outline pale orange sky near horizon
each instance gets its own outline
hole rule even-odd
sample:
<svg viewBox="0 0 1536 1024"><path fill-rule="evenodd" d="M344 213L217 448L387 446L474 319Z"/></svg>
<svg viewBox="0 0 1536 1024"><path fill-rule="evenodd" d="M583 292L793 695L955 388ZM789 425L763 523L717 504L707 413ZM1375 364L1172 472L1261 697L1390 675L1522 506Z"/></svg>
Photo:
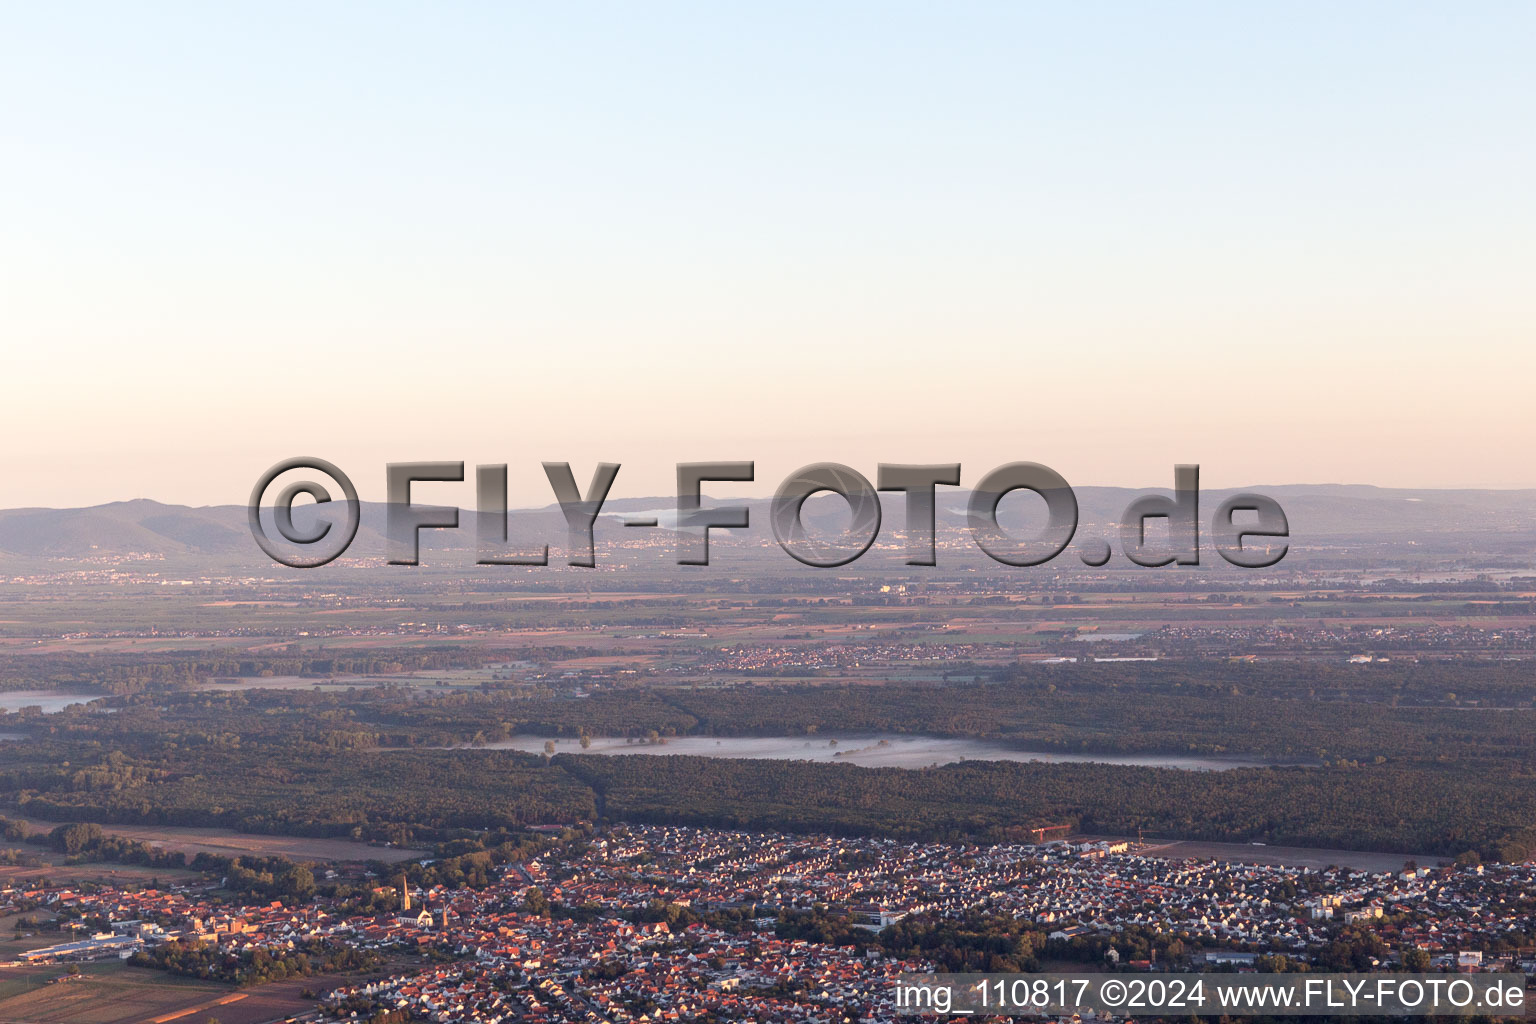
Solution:
<svg viewBox="0 0 1536 1024"><path fill-rule="evenodd" d="M1004 461L1043 461L1076 485L1170 486L1175 462L1200 462L1207 487L1333 482L1422 487L1535 487L1536 177L1536 71L1522 50L1536 21L1533 7L1488 5L1475 18L1416 4L1160 14L1123 8L1116 17L983 5L959 13L893 5L739 11L426 9L382 3L367 18L297 6L101 6L74 12L17 9L0 16L0 89L27 100L6 113L0 177L0 331L6 339L2 507L83 505L139 497L189 504L240 504L266 466L301 453L333 460L378 500L386 461L508 462L514 505L549 501L539 461L622 462L614 498L670 494L677 461L756 459L759 482L717 492L765 494L804 463L962 462L965 485Z"/></svg>

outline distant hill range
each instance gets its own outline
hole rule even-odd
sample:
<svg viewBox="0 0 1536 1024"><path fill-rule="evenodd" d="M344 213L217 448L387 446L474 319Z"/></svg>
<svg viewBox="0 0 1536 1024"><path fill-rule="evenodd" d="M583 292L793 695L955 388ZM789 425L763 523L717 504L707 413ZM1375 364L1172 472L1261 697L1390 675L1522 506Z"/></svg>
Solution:
<svg viewBox="0 0 1536 1024"><path fill-rule="evenodd" d="M1378 557L1397 565L1408 561L1496 568L1523 568L1536 562L1536 490L1469 490L1393 489L1362 485L1283 485L1246 488L1272 497L1286 509L1292 531L1291 564L1319 565L1341 559L1353 562ZM25 508L0 510L0 563L156 558L181 564L270 566L251 538L245 506L188 507L142 499L74 509ZM1080 509L1079 537L1114 536L1113 526L1130 500L1157 489L1075 487ZM557 504L511 511L508 532L514 542L548 543L558 561L567 531ZM676 501L669 496L608 501L598 531L599 542L636 538L642 531L625 530L618 521L625 514L657 517L665 530ZM748 504L753 528L745 533L715 532L711 543L750 547L773 544L766 499L708 498L708 504ZM361 529L347 557L383 557L386 505L364 502ZM474 549L475 512L464 509L458 531L422 531L422 552ZM964 529L968 491L941 487L938 502L939 538ZM825 495L806 503L806 524L834 531L848 519L841 500ZM1039 501L1024 493L1004 502L1003 524L1023 534L1033 533L1041 517L1030 518ZM905 519L901 494L885 494L883 538L900 531ZM1235 490L1204 490L1201 495L1202 536L1218 504ZM297 522L316 514L312 506L295 508Z"/></svg>

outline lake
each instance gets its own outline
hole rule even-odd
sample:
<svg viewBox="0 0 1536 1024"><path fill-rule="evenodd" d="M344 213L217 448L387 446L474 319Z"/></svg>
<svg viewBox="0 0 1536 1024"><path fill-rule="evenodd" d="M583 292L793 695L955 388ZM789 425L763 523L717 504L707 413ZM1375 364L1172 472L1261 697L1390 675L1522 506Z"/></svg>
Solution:
<svg viewBox="0 0 1536 1024"><path fill-rule="evenodd" d="M54 713L72 705L82 704L101 698L105 694L91 693L70 693L52 690L14 690L0 692L0 707L12 712L17 711L25 707L40 707L44 713Z"/></svg>
<svg viewBox="0 0 1536 1024"><path fill-rule="evenodd" d="M1270 766L1267 762L1249 759L1155 754L1132 755L1068 753L1025 751L982 740L892 734L854 737L790 737L724 737L696 736L674 737L661 744L626 742L623 738L595 737L585 752L575 738L555 739L557 753L664 755L690 755L707 757L813 761L829 763L849 763L867 767L923 768L968 760L1057 763L1094 763L1172 768L1203 771ZM549 737L519 736L485 745L479 749L508 749L541 754Z"/></svg>

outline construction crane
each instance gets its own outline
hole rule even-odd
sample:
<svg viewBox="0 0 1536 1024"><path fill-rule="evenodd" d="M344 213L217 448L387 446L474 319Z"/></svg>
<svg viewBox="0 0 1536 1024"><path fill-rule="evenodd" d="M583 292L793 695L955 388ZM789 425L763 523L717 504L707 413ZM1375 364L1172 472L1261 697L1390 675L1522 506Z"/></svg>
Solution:
<svg viewBox="0 0 1536 1024"><path fill-rule="evenodd" d="M1056 825L1052 826L1038 827L1030 829L1031 833L1035 836L1035 841L1036 845L1043 843L1045 834L1051 832L1070 829L1071 825Z"/></svg>

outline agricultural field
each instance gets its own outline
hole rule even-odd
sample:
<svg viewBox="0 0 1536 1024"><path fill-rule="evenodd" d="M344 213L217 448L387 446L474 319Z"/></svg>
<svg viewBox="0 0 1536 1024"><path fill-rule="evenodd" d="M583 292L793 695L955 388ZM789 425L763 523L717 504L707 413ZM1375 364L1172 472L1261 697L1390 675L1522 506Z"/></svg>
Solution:
<svg viewBox="0 0 1536 1024"><path fill-rule="evenodd" d="M394 862L426 856L426 851L332 838L265 835L238 832L232 829L149 825L114 824L109 827L112 834L141 842L171 852L182 852L190 858L201 852L230 857L246 855L263 856L283 856L298 861L349 861L372 860ZM21 819L35 831L49 831L63 822L27 818ZM54 869L73 875L81 866ZM113 866L120 872L124 866Z"/></svg>
<svg viewBox="0 0 1536 1024"><path fill-rule="evenodd" d="M9 968L0 973L0 1020L8 1024L138 1024L181 1020L199 1024L214 1015L224 1024L247 1024L227 1012L221 1000L244 997L227 986L170 977L163 972L129 967L116 960L82 965L80 976L71 978L64 967Z"/></svg>

